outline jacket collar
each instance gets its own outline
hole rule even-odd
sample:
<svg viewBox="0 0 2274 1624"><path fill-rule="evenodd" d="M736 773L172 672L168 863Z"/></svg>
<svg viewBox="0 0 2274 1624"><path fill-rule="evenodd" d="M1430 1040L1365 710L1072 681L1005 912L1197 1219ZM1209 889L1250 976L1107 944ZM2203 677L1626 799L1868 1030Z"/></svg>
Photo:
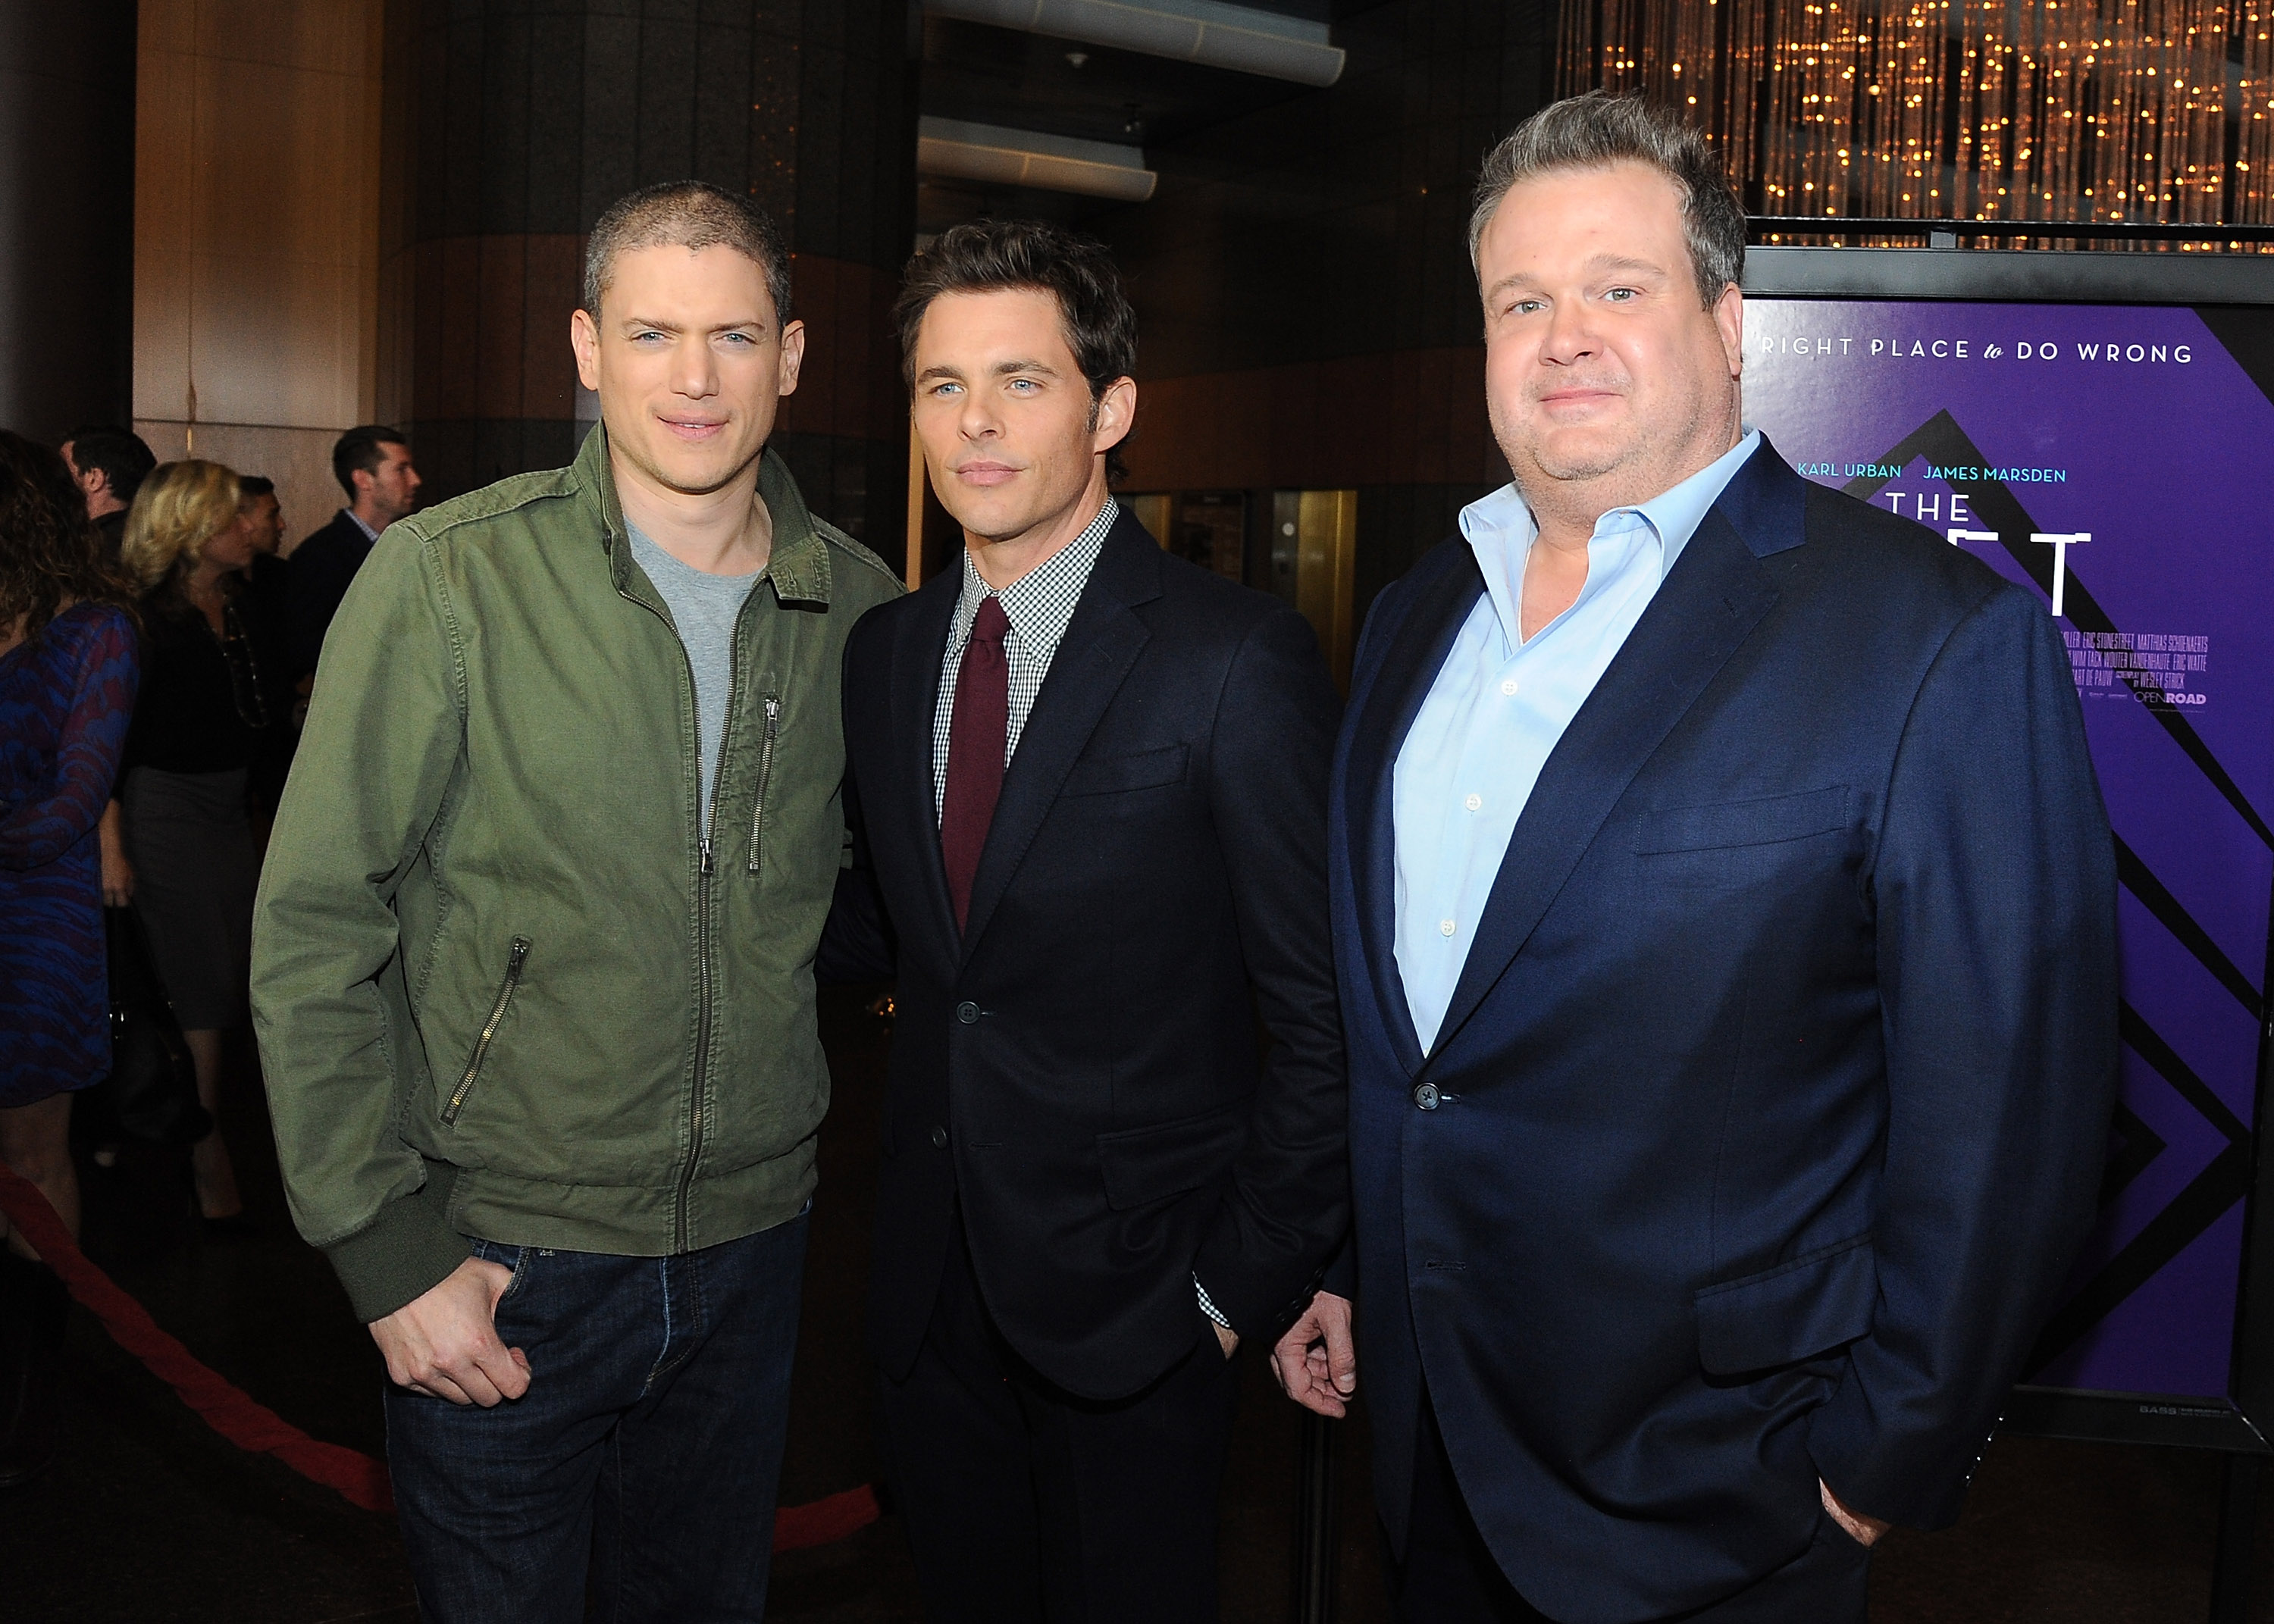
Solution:
<svg viewBox="0 0 2274 1624"><path fill-rule="evenodd" d="M769 444L761 455L757 491L772 522L772 545L764 577L772 583L778 600L827 606L831 599L831 575L827 547L793 477L779 453ZM596 424L587 435L572 466L581 492L596 508L605 547L618 590L630 590L636 568L628 543L629 530L614 481L605 424Z"/></svg>
<svg viewBox="0 0 2274 1624"><path fill-rule="evenodd" d="M1550 756L1512 834L1431 1056L1443 1054L1520 951L1637 774L1779 598L1759 560L1803 544L1807 485L1765 440L1714 502L1657 595ZM1395 869L1391 790L1396 757L1459 628L1485 588L1472 553L1462 546L1443 568L1416 582L1415 598L1392 632L1382 662L1355 713L1344 807L1363 948L1390 1044L1410 1073L1424 1066L1394 959Z"/></svg>

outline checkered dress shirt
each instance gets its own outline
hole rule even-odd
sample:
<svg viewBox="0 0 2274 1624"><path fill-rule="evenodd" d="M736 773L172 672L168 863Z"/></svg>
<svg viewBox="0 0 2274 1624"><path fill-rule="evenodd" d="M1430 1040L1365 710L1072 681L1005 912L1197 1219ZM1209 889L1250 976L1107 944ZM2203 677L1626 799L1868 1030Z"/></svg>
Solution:
<svg viewBox="0 0 2274 1624"><path fill-rule="evenodd" d="M1110 495L1095 519L1076 539L996 595L1008 623L1004 643L1007 677L1006 767L1102 548L1103 540L1120 510ZM960 665L979 606L990 591L967 548L962 558L963 580L945 653L932 729L936 822L943 813L954 698Z"/></svg>

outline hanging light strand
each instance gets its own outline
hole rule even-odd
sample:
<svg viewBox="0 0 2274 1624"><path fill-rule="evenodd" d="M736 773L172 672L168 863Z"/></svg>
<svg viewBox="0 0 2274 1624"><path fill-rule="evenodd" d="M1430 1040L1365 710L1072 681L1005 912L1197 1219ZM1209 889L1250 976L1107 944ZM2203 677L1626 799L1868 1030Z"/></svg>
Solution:
<svg viewBox="0 0 2274 1624"><path fill-rule="evenodd" d="M1559 70L1563 88L1638 91L1680 109L1717 149L1755 212L1794 215L2274 224L2274 0L2036 0L2028 6L1977 0L1564 0Z"/></svg>

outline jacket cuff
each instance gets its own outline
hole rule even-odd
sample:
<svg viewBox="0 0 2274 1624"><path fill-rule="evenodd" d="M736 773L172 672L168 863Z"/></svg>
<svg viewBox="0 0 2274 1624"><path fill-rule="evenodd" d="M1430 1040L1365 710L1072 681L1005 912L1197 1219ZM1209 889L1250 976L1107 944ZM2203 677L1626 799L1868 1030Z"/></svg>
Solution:
<svg viewBox="0 0 2274 1624"><path fill-rule="evenodd" d="M1934 1531L1956 1522L1992 1427L1985 1425L1970 1451L1962 1447L1977 1436L1962 1420L1901 1435L1879 1424L1852 1370L1833 1398L1810 1416L1806 1447L1820 1479L1852 1510L1911 1528Z"/></svg>
<svg viewBox="0 0 2274 1624"><path fill-rule="evenodd" d="M395 1312L444 1280L471 1255L466 1238L451 1226L447 1214L456 1169L429 1162L424 1187L386 1206L370 1225L323 1248L346 1290L357 1318L366 1325Z"/></svg>
<svg viewBox="0 0 2274 1624"><path fill-rule="evenodd" d="M1276 1341L1309 1306L1323 1271L1322 1267L1294 1272L1302 1267L1294 1259L1278 1257L1260 1265L1239 1255L1236 1242L1217 1235L1202 1247L1193 1268L1195 1283L1205 1281L1204 1292L1242 1340L1269 1346Z"/></svg>

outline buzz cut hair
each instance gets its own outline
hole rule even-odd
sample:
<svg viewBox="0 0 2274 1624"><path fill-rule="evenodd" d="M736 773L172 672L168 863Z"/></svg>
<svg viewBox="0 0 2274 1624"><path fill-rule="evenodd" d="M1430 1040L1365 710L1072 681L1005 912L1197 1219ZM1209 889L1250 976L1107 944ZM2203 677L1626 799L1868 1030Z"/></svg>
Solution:
<svg viewBox="0 0 2274 1624"><path fill-rule="evenodd" d="M621 198L602 214L587 238L584 261L581 307L597 323L617 257L625 251L660 246L678 246L695 252L722 244L754 262L764 274L778 330L792 320L790 258L778 227L764 211L744 197L704 181L686 180L651 185Z"/></svg>
<svg viewBox="0 0 2274 1624"><path fill-rule="evenodd" d="M1503 199L1516 185L1546 173L1605 169L1624 162L1640 163L1665 176L1679 192L1684 238L1701 303L1710 309L1730 284L1743 283L1746 233L1743 212L1718 156L1700 134L1669 109L1654 105L1638 94L1614 94L1596 90L1555 102L1529 117L1487 154L1479 178L1468 234L1472 269L1477 264L1482 237Z"/></svg>

